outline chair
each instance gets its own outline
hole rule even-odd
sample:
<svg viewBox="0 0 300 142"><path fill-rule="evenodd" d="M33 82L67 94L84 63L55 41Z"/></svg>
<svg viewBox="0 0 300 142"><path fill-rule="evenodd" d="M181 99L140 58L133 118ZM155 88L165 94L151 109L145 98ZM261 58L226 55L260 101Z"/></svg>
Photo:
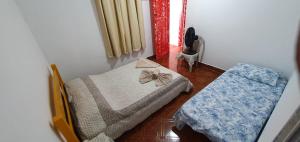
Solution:
<svg viewBox="0 0 300 142"><path fill-rule="evenodd" d="M200 36L198 36L198 39L194 41L193 46L194 47L192 47L195 52L196 50L196 53L191 55L190 54L186 54L182 52L181 52L177 55L177 59L183 59L187 61L189 65L189 71L192 72L192 68L196 60L197 63L202 61L204 51L205 47L205 43L204 39ZM184 43L184 47L186 48L186 46Z"/></svg>

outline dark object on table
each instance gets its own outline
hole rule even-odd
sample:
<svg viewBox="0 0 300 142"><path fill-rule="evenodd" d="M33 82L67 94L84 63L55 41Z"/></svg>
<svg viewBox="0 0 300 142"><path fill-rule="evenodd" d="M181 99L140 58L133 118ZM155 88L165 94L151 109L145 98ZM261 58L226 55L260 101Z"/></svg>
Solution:
<svg viewBox="0 0 300 142"><path fill-rule="evenodd" d="M193 27L189 27L186 32L185 37L185 45L186 45L183 51L184 54L192 55L197 53L197 49L194 49L193 46L195 40L198 40L198 36L196 35L195 34L195 29Z"/></svg>

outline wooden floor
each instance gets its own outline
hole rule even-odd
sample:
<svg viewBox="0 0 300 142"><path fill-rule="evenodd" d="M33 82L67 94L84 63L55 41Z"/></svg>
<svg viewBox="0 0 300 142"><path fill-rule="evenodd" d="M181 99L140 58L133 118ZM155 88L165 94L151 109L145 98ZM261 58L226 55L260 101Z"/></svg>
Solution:
<svg viewBox="0 0 300 142"><path fill-rule="evenodd" d="M218 69L202 64L194 65L192 72L189 72L187 65L184 61L177 61L175 57L177 50L173 49L168 57L158 60L152 59L155 61L168 68L178 72L189 79L193 83L194 87L192 91L188 93L183 93L176 98L168 104L153 114L151 116L131 130L127 132L117 139L116 142L180 142L204 142L209 141L205 136L199 133L193 131L190 127L186 126L180 131L176 130L172 117L175 112L179 108L190 98L206 86L225 71Z"/></svg>

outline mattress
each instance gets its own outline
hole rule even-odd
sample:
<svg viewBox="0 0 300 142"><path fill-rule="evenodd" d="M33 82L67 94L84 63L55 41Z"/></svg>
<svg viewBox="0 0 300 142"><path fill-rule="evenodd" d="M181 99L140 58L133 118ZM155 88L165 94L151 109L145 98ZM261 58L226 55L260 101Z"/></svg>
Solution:
<svg viewBox="0 0 300 142"><path fill-rule="evenodd" d="M139 84L139 74L146 68L135 68L136 61L102 74L96 75L92 75L82 78L78 78L67 82L65 86L69 96L75 100L81 100L76 104L93 104L94 101L102 119L98 121L103 121L105 124L105 128L100 131L104 133L112 138L116 138L126 131L132 128L136 125L141 122L154 112L184 91L188 91L191 89L192 85L188 79L177 73L161 66L157 67L162 73L171 73L174 79L167 85L157 87L153 81L143 84ZM82 132L83 139L91 139L96 136L94 132L92 133L89 132L85 133ZM80 125L87 125L93 128L90 129L97 129L88 122L86 122L89 118L85 115L80 115L81 119L86 121ZM76 105L75 110L79 114L84 114L84 111L90 111ZM147 70L155 70L154 69L147 68ZM93 115L91 118L95 118ZM91 102L84 102L89 101Z"/></svg>
<svg viewBox="0 0 300 142"><path fill-rule="evenodd" d="M255 141L261 130L271 114L283 91L287 82L283 77L279 77L276 86L272 86L245 78L228 72L226 72L202 90L189 100L176 112L175 116L177 128L181 128L186 124L190 126L194 130L207 136L211 141L232 142L230 141L241 142L251 142Z"/></svg>
<svg viewBox="0 0 300 142"><path fill-rule="evenodd" d="M113 110L121 110L137 102L148 95L164 88L164 86L156 87L155 84L155 80L144 84L140 84L138 80L142 70L145 70L145 68L136 68L136 61L123 66L116 69L102 74L96 75L90 75L89 78L93 81L95 85L101 92L107 102ZM174 81L170 85L178 83L178 78L182 76L177 73L162 66L160 66L155 69L159 69L161 73L168 73L172 74ZM149 68L146 70L154 70Z"/></svg>

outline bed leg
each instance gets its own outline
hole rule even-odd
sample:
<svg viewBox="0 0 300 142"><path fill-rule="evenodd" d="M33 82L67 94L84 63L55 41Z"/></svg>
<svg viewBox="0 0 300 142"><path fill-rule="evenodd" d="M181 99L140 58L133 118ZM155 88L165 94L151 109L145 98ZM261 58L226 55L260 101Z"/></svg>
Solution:
<svg viewBox="0 0 300 142"><path fill-rule="evenodd" d="M185 125L186 124L182 121L178 120L174 123L176 124L176 128L179 130L183 130L182 129Z"/></svg>

